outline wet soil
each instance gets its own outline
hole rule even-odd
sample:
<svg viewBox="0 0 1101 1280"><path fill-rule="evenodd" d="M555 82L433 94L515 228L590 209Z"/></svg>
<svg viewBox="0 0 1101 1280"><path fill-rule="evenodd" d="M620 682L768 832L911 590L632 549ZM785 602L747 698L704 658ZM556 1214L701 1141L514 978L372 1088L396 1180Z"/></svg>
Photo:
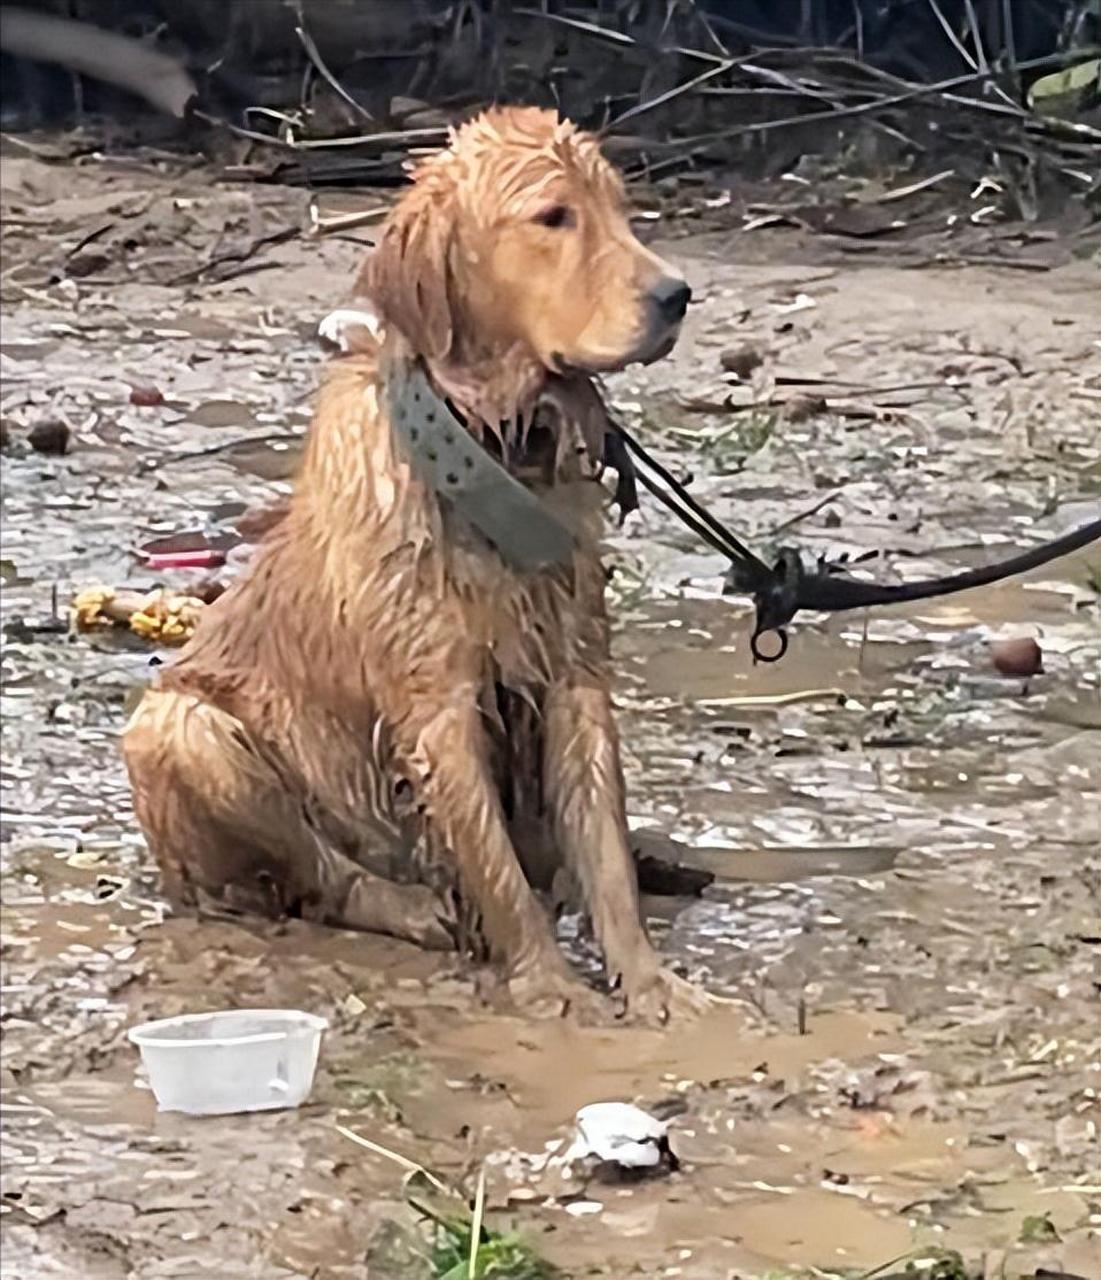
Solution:
<svg viewBox="0 0 1101 1280"><path fill-rule="evenodd" d="M2 371L4 425L3 1090L2 1275L17 1277L417 1277L399 1166L340 1135L339 1123L469 1188L484 1165L491 1222L517 1228L568 1276L677 1276L692 1280L848 1273L954 1248L979 1275L1101 1274L1101 639L1096 548L1001 587L899 610L799 620L782 663L751 664L747 602L721 594L723 567L651 504L611 538L621 714L634 822L718 877L700 900L647 903L668 958L730 1001L696 1024L666 1030L531 1022L487 1011L469 968L383 939L171 916L136 830L117 749L124 712L150 673L150 650L53 626L75 588L152 582L133 550L158 534L223 529L247 505L286 489L321 357L312 336L319 318L344 298L362 246L339 239L255 242L305 220L301 192L216 184L208 172L156 156L55 167L23 152L5 155ZM789 539L821 553L892 551L873 572L911 577L1022 548L1097 513L1101 485L1101 272L1058 240L1051 270L896 261L889 250L854 255L826 237L732 225L689 236L667 219L651 228L689 273L698 301L674 358L608 380L617 409L746 539L766 547ZM331 1018L313 1098L301 1111L201 1121L157 1113L125 1028L146 1018L237 1005L310 1008ZM613 1183L557 1159L576 1107L599 1099L630 1099L668 1114L682 1170L661 1179ZM1027 681L997 674L990 643L1011 634L1039 637L1045 673ZM63 418L73 435L65 456L35 453L25 432L44 418ZM722 371L721 353L752 346L764 359L741 383ZM130 386L158 387L163 405L132 405Z"/></svg>

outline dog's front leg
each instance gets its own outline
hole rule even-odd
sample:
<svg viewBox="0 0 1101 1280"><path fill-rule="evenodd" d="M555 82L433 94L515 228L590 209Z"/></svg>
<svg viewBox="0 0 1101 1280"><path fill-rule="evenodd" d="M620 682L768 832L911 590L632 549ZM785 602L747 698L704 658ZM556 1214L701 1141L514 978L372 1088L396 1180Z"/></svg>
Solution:
<svg viewBox="0 0 1101 1280"><path fill-rule="evenodd" d="M641 921L636 872L628 845L624 786L617 733L608 687L590 676L587 680L567 681L551 688L545 710L545 786L557 840L567 862L578 878L596 938L603 950L608 979L622 991L630 1013L663 1022L673 1013L699 1010L708 1003L705 994L662 967Z"/></svg>
<svg viewBox="0 0 1101 1280"><path fill-rule="evenodd" d="M586 999L587 992L558 949L551 922L528 883L510 839L499 796L490 770L488 744L474 693L433 714L417 731L413 762L420 779L429 822L455 857L462 893L480 917L480 928L493 958L506 965L514 998L525 1011L560 1013Z"/></svg>

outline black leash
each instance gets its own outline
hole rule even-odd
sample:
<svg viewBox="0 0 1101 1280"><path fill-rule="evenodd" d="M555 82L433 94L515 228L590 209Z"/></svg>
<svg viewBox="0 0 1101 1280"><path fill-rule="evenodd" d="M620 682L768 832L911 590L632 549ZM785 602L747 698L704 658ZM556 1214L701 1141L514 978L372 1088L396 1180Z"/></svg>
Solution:
<svg viewBox="0 0 1101 1280"><path fill-rule="evenodd" d="M638 481L704 542L731 561L728 588L752 596L757 614L750 647L755 661L775 662L785 655L788 645L786 627L800 610L831 612L932 598L990 584L1031 570L1101 539L1101 517L1038 547L998 562L943 577L906 584L880 584L853 579L840 564L820 558L810 567L796 548L782 548L775 566L766 564L688 493L685 487L620 424L611 424L631 454L661 480L661 485L645 472L636 472ZM776 652L764 653L759 641L768 632L775 632L779 642Z"/></svg>

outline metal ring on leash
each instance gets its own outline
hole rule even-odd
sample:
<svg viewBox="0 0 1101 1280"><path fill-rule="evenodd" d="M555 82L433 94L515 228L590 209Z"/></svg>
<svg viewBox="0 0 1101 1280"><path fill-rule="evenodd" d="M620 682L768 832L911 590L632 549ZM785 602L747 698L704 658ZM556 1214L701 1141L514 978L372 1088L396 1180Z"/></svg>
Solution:
<svg viewBox="0 0 1101 1280"><path fill-rule="evenodd" d="M777 662L783 658L788 650L789 640L786 629L782 627L774 627L756 631L750 637L750 647L754 662L770 664ZM775 653L764 653L760 646L760 637L774 633L779 639L779 647Z"/></svg>

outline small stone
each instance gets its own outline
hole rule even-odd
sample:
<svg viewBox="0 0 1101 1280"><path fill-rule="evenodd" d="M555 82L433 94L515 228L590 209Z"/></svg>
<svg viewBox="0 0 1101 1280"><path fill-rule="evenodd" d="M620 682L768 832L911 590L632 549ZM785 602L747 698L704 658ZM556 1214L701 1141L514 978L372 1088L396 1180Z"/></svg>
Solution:
<svg viewBox="0 0 1101 1280"><path fill-rule="evenodd" d="M994 642L991 646L991 657L996 670L1001 674L1012 677L1024 678L1043 673L1043 655L1039 643L1032 637L1016 637Z"/></svg>
<svg viewBox="0 0 1101 1280"><path fill-rule="evenodd" d="M104 252L92 249L81 251L71 256L66 260L63 273L72 279L81 279L101 273L110 265L110 257Z"/></svg>
<svg viewBox="0 0 1101 1280"><path fill-rule="evenodd" d="M53 455L63 455L68 451L71 435L68 425L59 418L44 418L35 424L28 433L28 440L32 448L39 453Z"/></svg>
<svg viewBox="0 0 1101 1280"><path fill-rule="evenodd" d="M828 404L825 398L817 395L802 393L793 396L784 403L783 413L787 420L792 423L803 422L810 418L828 412Z"/></svg>
<svg viewBox="0 0 1101 1280"><path fill-rule="evenodd" d="M190 589L190 593L205 604L211 604L221 596L227 590L227 584L214 578L206 578L195 584Z"/></svg>
<svg viewBox="0 0 1101 1280"><path fill-rule="evenodd" d="M762 353L757 347L749 345L727 349L721 353L720 362L724 371L735 375L740 379L745 379L764 363L764 357Z"/></svg>

